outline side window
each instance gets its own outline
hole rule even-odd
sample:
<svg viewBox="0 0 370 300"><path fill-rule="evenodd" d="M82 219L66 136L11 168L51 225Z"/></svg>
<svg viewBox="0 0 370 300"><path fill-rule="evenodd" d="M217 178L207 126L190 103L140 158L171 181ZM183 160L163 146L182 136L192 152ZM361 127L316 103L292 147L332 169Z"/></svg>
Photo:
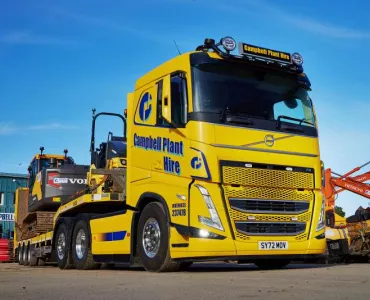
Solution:
<svg viewBox="0 0 370 300"><path fill-rule="evenodd" d="M0 193L0 206L3 206L5 202L5 194L4 193Z"/></svg>
<svg viewBox="0 0 370 300"><path fill-rule="evenodd" d="M163 79L162 79L158 82L157 83L157 121L157 125L168 125L167 121L165 121L162 117L162 109L163 91Z"/></svg>
<svg viewBox="0 0 370 300"><path fill-rule="evenodd" d="M177 74L171 77L171 114L172 122L176 125L182 125L186 124L187 120L187 90L186 81L185 77L181 74Z"/></svg>

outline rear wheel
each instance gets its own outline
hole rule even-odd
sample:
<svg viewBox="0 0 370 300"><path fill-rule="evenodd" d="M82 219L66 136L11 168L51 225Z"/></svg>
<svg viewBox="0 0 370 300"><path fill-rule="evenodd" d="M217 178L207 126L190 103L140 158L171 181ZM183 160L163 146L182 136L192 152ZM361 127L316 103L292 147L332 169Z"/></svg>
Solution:
<svg viewBox="0 0 370 300"><path fill-rule="evenodd" d="M138 253L144 268L148 271L155 272L164 272L177 271L181 264L177 262L173 262L170 256L169 245L169 224L163 205L156 202L152 202L145 207L140 217L138 227L137 239L138 243Z"/></svg>
<svg viewBox="0 0 370 300"><path fill-rule="evenodd" d="M25 266L28 266L29 264L29 259L28 261L29 256L28 249L29 249L29 245L25 246L27 245L24 245L23 250L23 260L22 264Z"/></svg>
<svg viewBox="0 0 370 300"><path fill-rule="evenodd" d="M38 260L33 250L36 248L33 246L29 246L28 250L29 254L28 253L29 261L29 266L37 266L37 262Z"/></svg>
<svg viewBox="0 0 370 300"><path fill-rule="evenodd" d="M280 269L286 267L290 262L290 260L276 259L265 259L267 260L263 260L255 261L254 264L261 269Z"/></svg>
<svg viewBox="0 0 370 300"><path fill-rule="evenodd" d="M72 261L69 248L67 242L68 244L68 234L66 225L62 223L59 227L56 235L55 242L55 248L58 267L61 269L68 269L72 268Z"/></svg>
<svg viewBox="0 0 370 300"><path fill-rule="evenodd" d="M81 270L96 269L102 265L94 262L91 250L91 235L86 220L79 220L76 224L73 232L72 253L74 267Z"/></svg>
<svg viewBox="0 0 370 300"><path fill-rule="evenodd" d="M18 261L19 265L22 265L23 263L23 245L20 245L18 249Z"/></svg>

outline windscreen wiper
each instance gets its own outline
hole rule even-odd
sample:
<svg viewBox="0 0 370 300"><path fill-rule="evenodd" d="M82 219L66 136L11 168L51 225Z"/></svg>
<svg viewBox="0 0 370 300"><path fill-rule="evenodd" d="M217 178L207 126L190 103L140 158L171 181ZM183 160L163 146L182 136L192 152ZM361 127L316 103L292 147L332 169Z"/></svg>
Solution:
<svg viewBox="0 0 370 300"><path fill-rule="evenodd" d="M306 121L305 122L305 118L301 119L291 117L283 115L279 115L281 116L278 116L277 121L277 126L275 127L279 128L281 124L281 119L285 119L299 122L299 125L303 124L301 123L306 123L311 125L314 126L314 124L310 122Z"/></svg>

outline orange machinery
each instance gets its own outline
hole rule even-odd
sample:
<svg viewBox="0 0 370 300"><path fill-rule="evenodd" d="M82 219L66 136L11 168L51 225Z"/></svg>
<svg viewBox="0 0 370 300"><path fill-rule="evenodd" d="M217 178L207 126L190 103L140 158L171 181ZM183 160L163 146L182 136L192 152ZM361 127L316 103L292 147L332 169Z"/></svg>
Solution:
<svg viewBox="0 0 370 300"><path fill-rule="evenodd" d="M338 222L338 216L335 212L335 201L339 193L346 190L364 197L370 200L370 185L364 182L370 180L370 171L364 173L356 176L350 176L370 164L370 161L360 166L357 167L343 175L338 174L334 172L329 168L325 170L325 182L324 193L326 200L327 237L328 245L328 251L331 256L339 256L344 257L356 255L362 256L367 259L370 252L370 209L365 209L359 208L356 212L356 214L345 219L345 222Z"/></svg>

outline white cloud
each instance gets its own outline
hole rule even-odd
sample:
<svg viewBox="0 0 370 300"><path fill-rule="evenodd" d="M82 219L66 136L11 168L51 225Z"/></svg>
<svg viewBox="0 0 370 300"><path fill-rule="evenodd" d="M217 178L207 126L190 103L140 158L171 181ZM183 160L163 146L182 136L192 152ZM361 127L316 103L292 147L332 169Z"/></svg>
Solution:
<svg viewBox="0 0 370 300"><path fill-rule="evenodd" d="M228 0L213 1L207 0L200 1L168 0L164 0L162 1L181 2L196 5L202 5L207 6L207 9L215 9L235 14L239 14L244 16L258 13L265 18L274 18L289 24L302 30L312 33L334 38L353 39L363 39L370 38L370 32L348 28L333 24L326 23L322 21L311 18L304 17L302 14L294 12L289 12L269 2L261 0L247 0L237 1L232 3Z"/></svg>
<svg viewBox="0 0 370 300"><path fill-rule="evenodd" d="M35 34L28 31L12 30L14 31L2 32L0 35L0 43L15 45L48 45L65 46L78 45L82 44L82 42L69 39L61 37L53 36L48 36Z"/></svg>
<svg viewBox="0 0 370 300"><path fill-rule="evenodd" d="M3 122L4 123L0 123L0 135L6 135L11 134L15 131L15 127L12 126L11 123L7 123Z"/></svg>
<svg viewBox="0 0 370 300"><path fill-rule="evenodd" d="M124 25L120 23L113 21L110 19L98 17L94 17L82 14L76 13L53 7L47 7L48 12L84 24L116 31L132 35L136 38L139 38L164 44L173 43L172 39L165 36L157 34L153 32L148 31L144 31L133 26L129 25Z"/></svg>
<svg viewBox="0 0 370 300"><path fill-rule="evenodd" d="M10 122L2 122L4 123L0 123L0 135L9 135L21 132L34 131L55 130L70 130L78 128L76 126L68 125L57 123L43 124L24 126L17 126Z"/></svg>

